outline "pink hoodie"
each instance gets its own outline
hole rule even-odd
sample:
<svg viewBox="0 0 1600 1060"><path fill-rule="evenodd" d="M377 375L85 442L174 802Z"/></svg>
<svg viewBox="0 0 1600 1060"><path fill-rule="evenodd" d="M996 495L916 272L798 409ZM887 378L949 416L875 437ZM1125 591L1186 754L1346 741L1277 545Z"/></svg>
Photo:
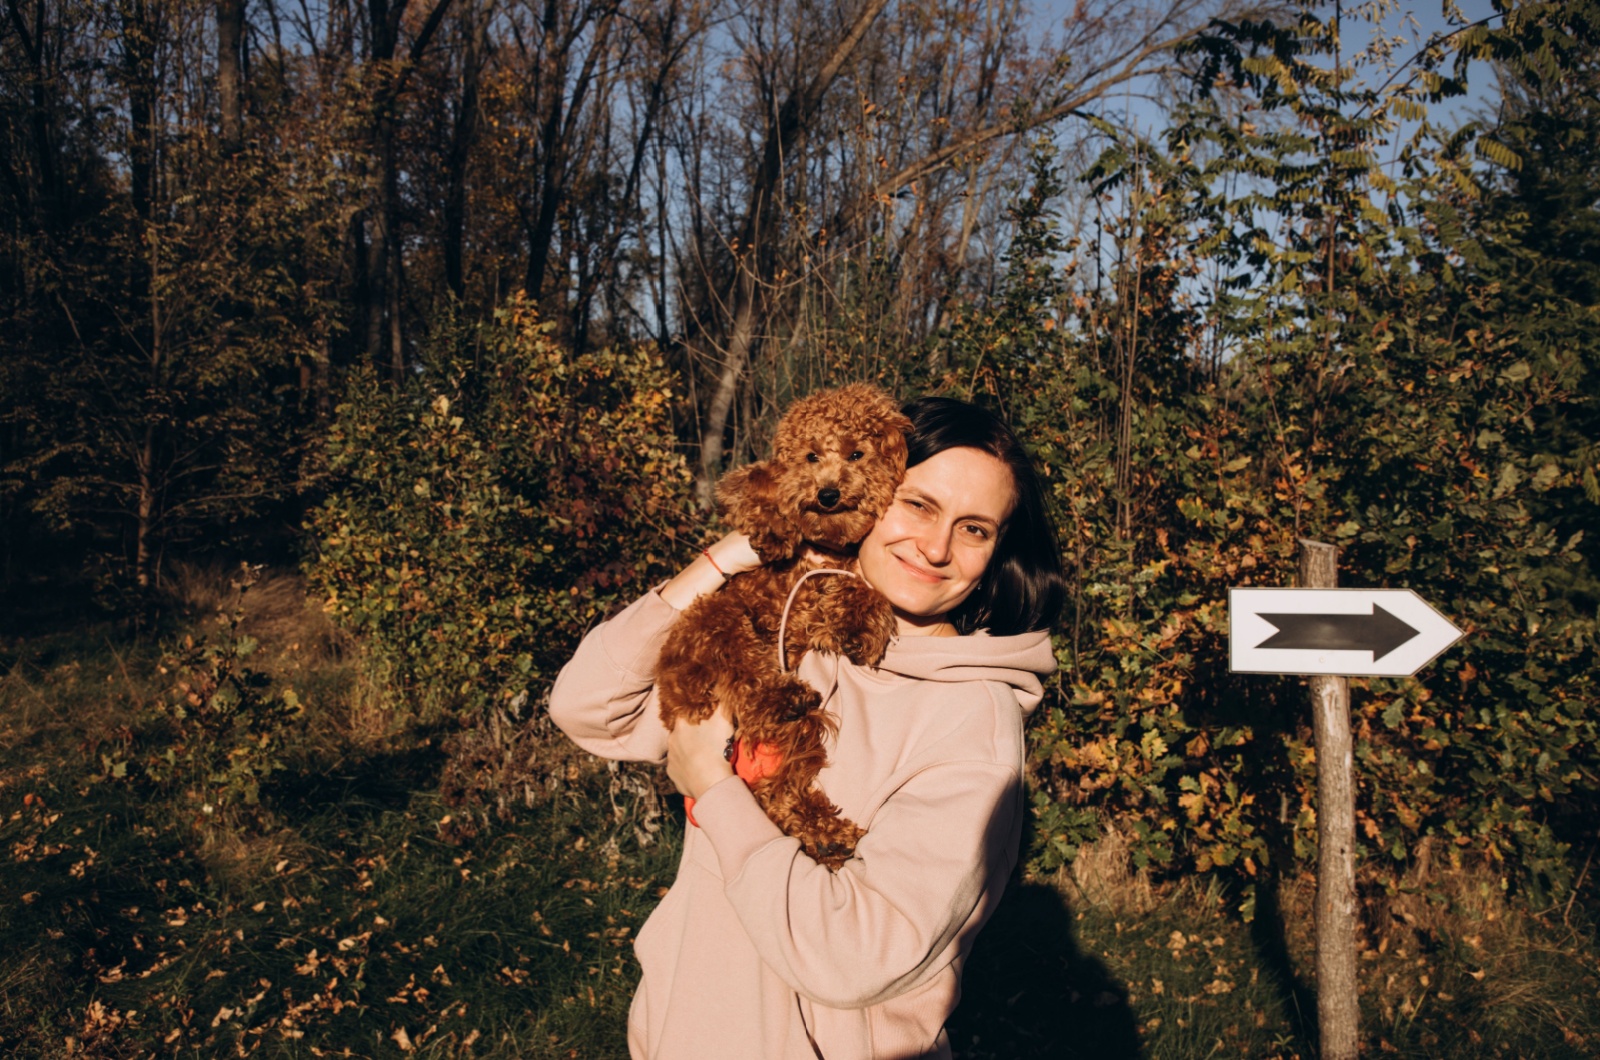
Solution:
<svg viewBox="0 0 1600 1060"><path fill-rule="evenodd" d="M676 880L635 940L643 977L630 1011L628 1043L633 1057L654 1060L767 1060L823 1057L827 1060L874 1060L950 1056L944 1024L959 999L961 967L980 927L993 911L1017 856L1022 816L1023 719L1042 697L1041 679L1056 668L1047 632L1010 636L908 637L894 641L879 668L863 668L832 654L807 653L797 673L823 692L840 725L819 783L844 814L867 830L854 858L833 874L809 859L767 819L742 781L732 776L698 799ZM667 736L657 714L653 675L662 640L679 613L653 591L589 633L555 683L549 710L554 721L587 751L615 760L663 761Z"/></svg>

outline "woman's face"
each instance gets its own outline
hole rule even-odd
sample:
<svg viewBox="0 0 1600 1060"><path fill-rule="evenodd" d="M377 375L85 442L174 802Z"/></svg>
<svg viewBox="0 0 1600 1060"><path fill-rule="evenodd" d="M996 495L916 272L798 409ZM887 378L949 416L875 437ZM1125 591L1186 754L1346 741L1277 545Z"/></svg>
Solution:
<svg viewBox="0 0 1600 1060"><path fill-rule="evenodd" d="M861 575L893 604L901 635L953 632L942 617L960 605L977 586L993 554L1002 527L1014 504L1015 489L1010 470L1002 461L979 449L949 448L908 469L891 505L859 547Z"/></svg>

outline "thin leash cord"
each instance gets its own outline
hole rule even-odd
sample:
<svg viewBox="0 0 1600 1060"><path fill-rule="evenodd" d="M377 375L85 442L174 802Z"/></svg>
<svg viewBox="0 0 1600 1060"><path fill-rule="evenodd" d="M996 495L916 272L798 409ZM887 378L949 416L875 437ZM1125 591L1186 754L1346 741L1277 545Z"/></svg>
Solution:
<svg viewBox="0 0 1600 1060"><path fill-rule="evenodd" d="M788 672L785 647L787 621L795 598L802 584L810 577L821 574L838 574L853 577L860 577L855 572L832 568L816 568L805 573L790 590L782 613L778 635L778 649L780 672Z"/></svg>

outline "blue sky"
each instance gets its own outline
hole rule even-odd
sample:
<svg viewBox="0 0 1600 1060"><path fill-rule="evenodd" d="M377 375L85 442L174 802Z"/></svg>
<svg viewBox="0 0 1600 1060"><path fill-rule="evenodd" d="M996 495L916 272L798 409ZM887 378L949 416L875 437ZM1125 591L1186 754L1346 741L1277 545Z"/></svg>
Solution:
<svg viewBox="0 0 1600 1060"><path fill-rule="evenodd" d="M1396 59L1410 59L1431 37L1495 14L1490 0L1466 0L1448 5L1456 14L1448 17L1443 0L1420 4L1381 0L1344 6L1344 40L1351 49L1362 47L1371 33L1381 32L1384 36L1406 42L1394 48ZM1158 128L1162 120L1159 106L1152 100L1153 86L1134 84L1104 102L1104 112L1144 131ZM1452 125L1493 96L1493 80L1490 71L1480 65L1469 73L1470 95L1435 108L1429 115L1436 124ZM1076 0L1041 0L1034 10L1041 45L1076 5Z"/></svg>

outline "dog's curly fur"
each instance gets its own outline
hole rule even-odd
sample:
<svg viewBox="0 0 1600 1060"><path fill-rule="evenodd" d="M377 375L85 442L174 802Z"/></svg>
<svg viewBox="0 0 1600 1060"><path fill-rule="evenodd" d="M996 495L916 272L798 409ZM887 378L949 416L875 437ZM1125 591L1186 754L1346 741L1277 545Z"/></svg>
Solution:
<svg viewBox="0 0 1600 1060"><path fill-rule="evenodd" d="M794 675L793 668L807 649L841 653L860 665L877 665L896 629L890 603L858 577L820 575L803 581L788 612L783 665L778 659L778 632L790 591L809 571L824 567L856 571L855 548L889 506L906 469L905 433L912 426L889 396L874 386L856 384L816 393L794 404L779 423L773 459L731 471L717 484L717 499L732 527L748 535L765 566L733 577L721 591L702 597L683 614L664 645L657 672L661 716L669 728L681 718L701 721L726 704L745 746L765 745L781 754L781 766L751 789L771 819L787 834L800 839L808 856L834 870L848 860L863 832L817 789L815 780L826 760L824 741L832 727L817 691Z"/></svg>

